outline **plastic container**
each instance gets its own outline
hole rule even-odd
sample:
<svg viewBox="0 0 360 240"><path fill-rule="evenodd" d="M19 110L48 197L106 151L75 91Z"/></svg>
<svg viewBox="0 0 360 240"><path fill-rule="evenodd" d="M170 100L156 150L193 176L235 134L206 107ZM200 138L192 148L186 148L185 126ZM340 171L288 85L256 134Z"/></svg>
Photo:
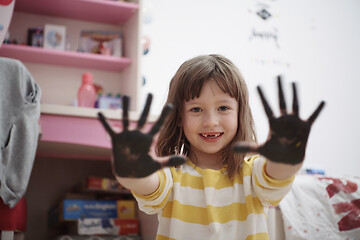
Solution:
<svg viewBox="0 0 360 240"><path fill-rule="evenodd" d="M122 107L122 103L121 98L120 96L114 97L110 95L111 96L100 96L98 102L98 108L105 109L120 109Z"/></svg>
<svg viewBox="0 0 360 240"><path fill-rule="evenodd" d="M94 107L97 96L97 94L95 88L93 84L92 75L91 73L84 73L82 76L82 84L79 89L78 92L77 96L78 106L81 107L88 107L92 108Z"/></svg>

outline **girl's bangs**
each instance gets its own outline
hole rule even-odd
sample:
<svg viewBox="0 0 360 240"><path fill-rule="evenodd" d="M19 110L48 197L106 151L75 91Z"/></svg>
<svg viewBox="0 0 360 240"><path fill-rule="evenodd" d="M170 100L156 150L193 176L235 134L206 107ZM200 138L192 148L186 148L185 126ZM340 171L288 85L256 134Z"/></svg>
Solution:
<svg viewBox="0 0 360 240"><path fill-rule="evenodd" d="M239 87L238 80L237 80L232 77L230 77L222 75L223 76L216 77L214 80L222 91L229 94L232 98L235 98L238 102L239 98Z"/></svg>
<svg viewBox="0 0 360 240"><path fill-rule="evenodd" d="M180 94L180 99L184 99L188 102L190 99L199 98L202 87L207 81L213 80L218 86L221 90L228 94L235 99L239 100L239 91L238 93L239 87L238 80L234 79L234 77L229 77L229 74L220 73L216 68L210 72L206 74L202 73L203 74L194 74L193 76L189 76L188 79L183 79L183 84L182 82L183 87Z"/></svg>
<svg viewBox="0 0 360 240"><path fill-rule="evenodd" d="M201 90L203 86L207 81L212 80L216 82L220 89L234 98L239 101L242 95L241 91L243 91L243 81L241 75L233 64L233 63L228 60L216 55L211 55L207 56L200 56L184 63L177 72L175 79L177 79L175 96L177 101L189 101L190 99L199 98Z"/></svg>

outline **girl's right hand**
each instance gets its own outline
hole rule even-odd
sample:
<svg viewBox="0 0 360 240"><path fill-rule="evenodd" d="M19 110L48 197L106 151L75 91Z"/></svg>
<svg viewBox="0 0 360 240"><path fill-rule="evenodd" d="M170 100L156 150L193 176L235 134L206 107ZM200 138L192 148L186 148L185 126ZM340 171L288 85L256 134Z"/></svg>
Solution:
<svg viewBox="0 0 360 240"><path fill-rule="evenodd" d="M303 162L308 138L312 125L325 105L325 101L322 101L312 115L306 121L300 119L298 101L296 87L295 83L293 83L293 109L292 113L287 113L284 95L282 88L281 77L278 77L279 101L281 115L278 117L274 116L273 112L266 99L260 87L257 88L268 118L270 127L269 139L261 145L255 145L242 142L236 143L233 147L234 152L243 153L253 152L259 153L274 162L283 163L293 165L295 165Z"/></svg>
<svg viewBox="0 0 360 240"><path fill-rule="evenodd" d="M134 130L128 130L129 123L128 112L130 98L126 96L123 97L123 114L122 119L123 127L123 131L119 133L115 133L110 126L103 114L99 112L98 115L100 121L112 139L113 157L113 169L116 176L126 178L142 178L150 175L151 174L164 167L171 166L177 166L185 163L186 158L178 155L174 155L167 157L160 162L153 159L149 154L150 148L153 142L154 135L159 131L167 116L173 108L172 105L167 105L163 110L157 122L154 124L149 133L144 133L140 131L144 126L149 112L152 99L152 95L150 93L147 98L146 104L144 109L137 124L137 128Z"/></svg>

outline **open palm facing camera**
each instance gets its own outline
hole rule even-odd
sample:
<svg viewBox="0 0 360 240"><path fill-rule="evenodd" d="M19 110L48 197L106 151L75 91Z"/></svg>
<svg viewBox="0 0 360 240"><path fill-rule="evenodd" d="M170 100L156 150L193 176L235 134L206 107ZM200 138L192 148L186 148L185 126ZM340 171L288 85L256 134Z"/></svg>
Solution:
<svg viewBox="0 0 360 240"><path fill-rule="evenodd" d="M233 148L234 152L242 153L255 152L260 154L266 157L270 160L276 162L288 164L296 164L301 163L304 159L308 137L311 129L312 125L325 105L325 101L322 101L310 117L305 121L299 118L299 108L296 87L295 83L292 84L293 92L293 104L291 113L287 113L286 108L286 104L282 87L281 78L279 75L278 80L280 115L279 117L275 117L272 110L267 101L260 87L257 88L270 124L270 131L268 140L264 144L256 146L248 143L240 142L236 143Z"/></svg>
<svg viewBox="0 0 360 240"><path fill-rule="evenodd" d="M112 141L113 155L113 170L118 177L133 178L140 178L145 177L166 166L176 166L182 164L186 161L185 157L176 155L169 156L165 161L159 162L149 155L150 148L153 142L154 136L159 131L167 116L173 108L172 105L167 105L163 110L159 118L148 133L141 132L141 130L144 126L149 112L152 99L152 95L150 93L147 98L146 104L137 123L137 128L133 130L129 130L129 120L128 116L129 110L129 97L125 96L123 98L123 114L122 119L123 127L123 131L119 133L115 133L110 126L102 113L98 114L99 119L107 132L110 136Z"/></svg>

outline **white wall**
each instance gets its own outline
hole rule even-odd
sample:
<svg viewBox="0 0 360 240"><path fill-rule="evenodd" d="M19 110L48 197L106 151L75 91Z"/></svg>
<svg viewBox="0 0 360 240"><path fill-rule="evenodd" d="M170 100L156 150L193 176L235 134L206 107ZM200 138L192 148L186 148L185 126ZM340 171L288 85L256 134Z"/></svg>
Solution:
<svg viewBox="0 0 360 240"><path fill-rule="evenodd" d="M253 112L256 124L259 142L264 142L268 131L268 123L255 88L260 84L273 108L274 112L278 114L277 93L275 76L279 74L284 75L286 95L290 107L292 94L290 90L290 82L297 81L301 116L304 120L311 114L322 100L326 100L326 106L313 126L309 141L305 165L310 166L318 166L325 169L328 175L334 176L347 175L360 175L360 158L355 150L359 147L360 127L360 93L360 32L359 21L360 1L356 0L267 0L261 1L245 0L241 1L233 0L179 0L175 1L157 0L143 0L144 17L143 34L151 38L150 52L143 56L142 69L147 82L143 89L143 101L147 92L152 92L155 96L152 112L158 115L166 98L169 81L181 63L190 58L202 54L217 53L222 54L234 61L244 76L248 84ZM267 9L272 15L267 21L262 20L255 12L262 8ZM270 34L268 40L253 36L253 32ZM273 35L277 35L277 41L274 41Z"/></svg>

